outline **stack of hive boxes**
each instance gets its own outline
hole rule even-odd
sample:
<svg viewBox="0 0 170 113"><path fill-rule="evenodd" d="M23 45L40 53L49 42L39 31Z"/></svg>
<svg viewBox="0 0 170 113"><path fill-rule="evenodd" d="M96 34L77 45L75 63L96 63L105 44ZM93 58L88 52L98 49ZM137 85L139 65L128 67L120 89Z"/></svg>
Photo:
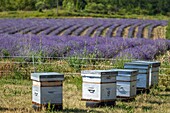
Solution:
<svg viewBox="0 0 170 113"><path fill-rule="evenodd" d="M86 104L86 106L93 107L98 106L109 105L113 105L115 104L116 96L116 77L118 74L118 72L117 71L105 70L84 70L86 71L82 71L81 74L83 80L82 91L82 100L87 101Z"/></svg>
<svg viewBox="0 0 170 113"><path fill-rule="evenodd" d="M136 88L137 80L138 70L124 69L113 69L111 70L118 71L118 74L116 78L117 92L117 98L132 98L136 96Z"/></svg>
<svg viewBox="0 0 170 113"><path fill-rule="evenodd" d="M125 63L124 66L125 69L121 69L99 70L87 70L81 71L82 81L83 81L82 86L82 101L86 101L86 105L87 107L110 106L114 106L117 98L132 98L136 96L137 89L148 89L152 86L154 86L158 84L159 72L160 62L137 61L136 61L132 61L134 62ZM43 107L43 106L47 107L49 103L52 108L60 111L63 107L62 103L62 83L64 79L64 75L59 73L51 72L47 72L49 73L32 73L31 76L32 81L33 79L32 94L32 98L33 108L38 109Z"/></svg>
<svg viewBox="0 0 170 113"><path fill-rule="evenodd" d="M55 110L61 110L62 108L62 90L62 82L64 79L64 75L59 73L50 72L48 73L32 73L31 76L32 81L33 79L32 92L32 100L33 108L36 109L41 109L43 107L49 107L49 106Z"/></svg>
<svg viewBox="0 0 170 113"><path fill-rule="evenodd" d="M160 62L148 61L133 61L135 62L144 64L148 64L152 66L151 67L149 71L149 85L150 87L155 86L159 85L158 84L159 76L159 68L161 63Z"/></svg>
<svg viewBox="0 0 170 113"><path fill-rule="evenodd" d="M151 65L150 64L142 63L135 62L131 62L129 63L125 63L124 66L125 69L134 69L138 70L137 81L137 89L149 89L149 71L151 67Z"/></svg>

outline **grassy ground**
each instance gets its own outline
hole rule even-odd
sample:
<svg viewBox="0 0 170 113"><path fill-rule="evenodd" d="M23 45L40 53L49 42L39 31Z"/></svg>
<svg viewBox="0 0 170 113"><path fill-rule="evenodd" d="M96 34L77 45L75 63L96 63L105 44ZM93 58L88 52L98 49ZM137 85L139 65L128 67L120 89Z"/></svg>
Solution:
<svg viewBox="0 0 170 113"><path fill-rule="evenodd" d="M160 72L159 83L158 87L152 88L148 94L146 93L141 94L136 96L135 100L128 102L116 101L116 106L114 107L91 108L86 108L85 103L84 101L81 101L81 91L82 93L81 86L82 82L80 76L73 76L75 75L65 77L63 88L63 106L64 110L59 112L91 112L96 113L103 112L114 113L112 112L121 113L141 113L145 112L154 113L169 113L170 111L170 85L169 87L170 81L170 52L167 52L167 54L160 57L158 59L162 63ZM25 113L27 112L32 113L37 112L32 109L32 99L31 95L32 91L32 81L29 79L22 79L17 77L9 76L5 76L0 78L0 112L7 113L13 113L11 112L20 113ZM39 113L50 112L50 111L44 109L41 111L39 111ZM121 67L121 62L117 64Z"/></svg>
<svg viewBox="0 0 170 113"><path fill-rule="evenodd" d="M138 112L139 113L147 112L162 113L169 113L170 111L170 91L168 91L162 90L158 88L150 90L152 91L148 94L144 93L137 96L134 101L129 102L125 102L117 101L115 107L92 108L86 108L85 106L85 102L80 100L81 98L81 77L68 77L64 82L64 88L63 95L64 93L63 100L63 104L64 110L60 112L106 112L113 113L111 112L123 113L127 112L128 113ZM13 112L19 113L28 112L32 113L35 112L32 108L31 105L31 84L32 84L31 80L23 80L7 79L3 78L1 79L0 88L0 112L10 113ZM41 113L47 112L49 111L42 110Z"/></svg>
<svg viewBox="0 0 170 113"><path fill-rule="evenodd" d="M84 18L82 17L90 18L94 17L109 18L129 18L146 19L151 19L164 20L168 20L169 18L168 16L158 15L151 16L147 15L143 15L129 14L131 15L126 14L122 15L114 14L98 14L83 12L72 12L65 10L59 10L58 15L56 13L56 9L52 9L50 10L44 10L43 12L33 11L12 11L4 12L0 12L0 18L68 18L73 17L73 18L77 17Z"/></svg>

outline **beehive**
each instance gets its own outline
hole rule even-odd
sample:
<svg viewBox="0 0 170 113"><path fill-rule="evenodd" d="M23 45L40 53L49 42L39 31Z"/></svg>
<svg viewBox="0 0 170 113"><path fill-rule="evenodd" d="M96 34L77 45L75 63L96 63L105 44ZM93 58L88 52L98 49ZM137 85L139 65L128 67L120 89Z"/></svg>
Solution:
<svg viewBox="0 0 170 113"><path fill-rule="evenodd" d="M116 77L118 73L119 72L108 70L84 70L86 71L82 71L81 74L83 80L82 91L82 100L88 101L101 102L115 101L116 97Z"/></svg>
<svg viewBox="0 0 170 113"><path fill-rule="evenodd" d="M125 69L134 69L138 70L137 81L137 86L138 90L139 88L144 89L148 89L149 87L149 71L151 67L151 65L150 64L146 64L137 62L131 62L129 63L125 63L124 66Z"/></svg>
<svg viewBox="0 0 170 113"><path fill-rule="evenodd" d="M116 83L117 89L116 87L117 92L116 95L118 98L122 98L123 97L128 98L136 96L136 84L138 72L138 70L124 69L113 69L111 70L118 71L118 74L116 78Z"/></svg>
<svg viewBox="0 0 170 113"><path fill-rule="evenodd" d="M150 70L149 71L149 86L154 86L158 85L159 75L159 68L161 64L160 62L155 62L157 61L153 62L155 61L134 61L132 62L137 62L146 64L150 64L151 66Z"/></svg>
<svg viewBox="0 0 170 113"><path fill-rule="evenodd" d="M32 91L32 98L33 108L35 109L39 109L43 107L51 106L54 108L52 109L61 110L62 108L62 82L64 79L64 75L59 73L51 72L47 72L49 73L31 73L31 79L33 80Z"/></svg>

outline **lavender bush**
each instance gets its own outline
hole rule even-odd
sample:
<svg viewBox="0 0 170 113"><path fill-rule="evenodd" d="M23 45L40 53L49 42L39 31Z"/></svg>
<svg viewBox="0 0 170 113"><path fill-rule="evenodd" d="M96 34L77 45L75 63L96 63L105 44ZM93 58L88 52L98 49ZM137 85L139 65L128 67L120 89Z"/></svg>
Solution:
<svg viewBox="0 0 170 113"><path fill-rule="evenodd" d="M22 34L17 34L11 35L5 34L1 34L0 37L0 42L2 42L0 46L0 50L1 56L9 55L12 56L23 56L36 55L41 52L43 56L54 57L71 57L75 56L82 57L88 57L88 56L93 54L94 57L99 58L114 58L125 57L139 59L149 60L153 59L158 55L163 53L170 49L170 42L169 40L161 39L154 40L141 38L129 38L125 39L120 37L111 38L107 37L96 37L90 38L92 37L66 36L48 36L44 35Z"/></svg>
<svg viewBox="0 0 170 113"><path fill-rule="evenodd" d="M110 19L90 18L74 18L70 19L0 19L0 34L4 33L11 34L16 34L20 33L21 34L29 34L27 33L36 34L42 34L55 36L56 35L71 35L80 36L82 32L86 31L83 35L84 36L99 37L103 36L102 33L105 29L107 31L104 37L114 37L113 33L118 26L118 28L116 32L116 37L121 37L123 36L123 32L126 27L129 27L128 36L130 38L134 37L133 32L135 32L135 28L138 27L137 36L139 38L143 38L143 34L144 28L149 27L148 32L148 37L144 37L147 38L151 38L153 29L154 28L158 26L165 26L167 25L167 21L154 20L150 20L130 19Z"/></svg>

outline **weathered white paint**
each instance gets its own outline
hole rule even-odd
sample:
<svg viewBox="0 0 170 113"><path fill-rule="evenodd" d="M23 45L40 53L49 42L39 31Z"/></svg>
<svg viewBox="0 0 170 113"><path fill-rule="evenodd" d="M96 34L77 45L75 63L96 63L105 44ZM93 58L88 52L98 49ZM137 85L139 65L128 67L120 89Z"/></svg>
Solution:
<svg viewBox="0 0 170 113"><path fill-rule="evenodd" d="M145 63L141 62L143 63L139 62L132 62L128 63L125 63L124 68L127 69L137 69L139 71L137 77L137 88L139 88L148 89L149 87L149 82L150 78L148 77L150 77L149 73L151 68L151 64Z"/></svg>
<svg viewBox="0 0 170 113"><path fill-rule="evenodd" d="M83 80L82 89L82 99L85 100L98 101L115 100L116 98L116 77L118 73L117 71L105 70L84 70L86 71L82 71L81 74Z"/></svg>
<svg viewBox="0 0 170 113"><path fill-rule="evenodd" d="M111 100L116 99L116 83L102 84L87 83L83 83L82 88L82 99L93 100L91 101L96 100L100 100L98 101L107 100Z"/></svg>
<svg viewBox="0 0 170 113"><path fill-rule="evenodd" d="M137 88L141 88L148 89L149 87L149 74L138 74L137 77Z"/></svg>
<svg viewBox="0 0 170 113"><path fill-rule="evenodd" d="M161 64L160 62L154 61L133 61L133 62L145 64L148 65L146 64L151 65L151 68L149 70L149 87L152 86L154 86L158 84L159 72L159 68Z"/></svg>
<svg viewBox="0 0 170 113"><path fill-rule="evenodd" d="M111 70L118 71L118 75L117 75L116 80L117 90L116 88L117 92L117 96L122 97L131 97L136 95L136 84L138 72L138 70L128 69L113 69Z"/></svg>
<svg viewBox="0 0 170 113"><path fill-rule="evenodd" d="M82 71L81 74L83 81L84 82L89 82L100 83L115 82L116 80L116 76L118 72L116 71L102 70L84 70L86 71Z"/></svg>
<svg viewBox="0 0 170 113"><path fill-rule="evenodd" d="M44 87L32 86L32 101L37 103L40 104L49 104L47 103L54 104L61 104L62 102L62 88L61 86L55 87Z"/></svg>
<svg viewBox="0 0 170 113"><path fill-rule="evenodd" d="M152 73L152 77L151 86L153 86L158 85L159 79L159 72L154 72Z"/></svg>
<svg viewBox="0 0 170 113"><path fill-rule="evenodd" d="M123 82L117 81L117 94L115 95L122 97L131 97L136 96L136 81L127 82Z"/></svg>
<svg viewBox="0 0 170 113"><path fill-rule="evenodd" d="M32 101L36 103L41 105L42 104L49 104L47 103L54 104L62 104L62 98L63 100L62 93L62 82L64 79L64 75L59 73L51 72L47 73L32 73L31 76L32 81L33 79L32 92Z"/></svg>

